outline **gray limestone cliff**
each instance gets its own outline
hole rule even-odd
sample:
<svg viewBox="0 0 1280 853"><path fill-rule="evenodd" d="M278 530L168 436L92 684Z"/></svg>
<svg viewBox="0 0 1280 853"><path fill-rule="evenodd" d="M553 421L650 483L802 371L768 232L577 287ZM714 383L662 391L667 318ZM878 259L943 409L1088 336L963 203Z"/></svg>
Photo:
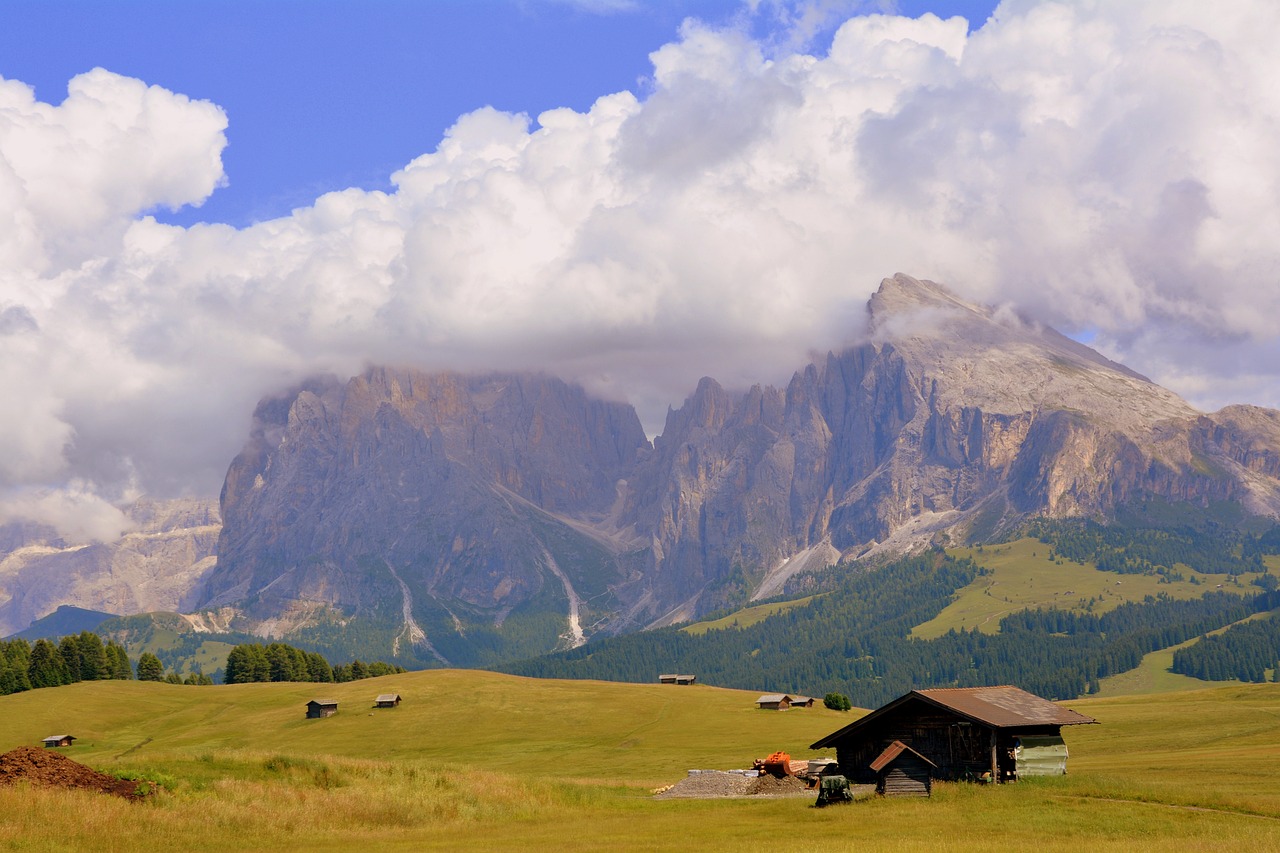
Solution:
<svg viewBox="0 0 1280 853"><path fill-rule="evenodd" d="M393 606L408 639L422 621L434 654L472 626L534 612L557 612L569 645L597 631L619 631L687 618L729 602L781 592L790 576L844 559L908 550L940 537L982 540L1035 515L1107 517L1126 502L1154 497L1177 501L1234 501L1253 514L1280 515L1280 412L1241 406L1206 415L1145 378L1048 328L958 298L936 284L900 275L885 280L871 300L864 342L802 368L785 388L757 387L734 392L704 378L650 447L630 406L593 400L580 389L540 375L498 374L477 377L377 369L344 383L323 379L259 407L252 437L227 474L218 565L206 581L202 606L235 605L261 630L287 634L325 610L348 615Z"/></svg>
<svg viewBox="0 0 1280 853"><path fill-rule="evenodd" d="M162 501L143 499L124 509L134 528L116 542L74 545L61 541L53 529L15 524L0 526L0 637L24 629L34 621L51 613L61 604L116 613L132 613L193 608L202 594L203 582L216 563L215 549L221 525L216 503L209 500L181 499Z"/></svg>

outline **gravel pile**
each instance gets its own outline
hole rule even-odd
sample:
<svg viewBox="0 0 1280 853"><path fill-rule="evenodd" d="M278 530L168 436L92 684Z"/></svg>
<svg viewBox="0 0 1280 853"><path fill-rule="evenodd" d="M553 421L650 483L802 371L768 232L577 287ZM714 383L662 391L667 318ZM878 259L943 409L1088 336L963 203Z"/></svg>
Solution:
<svg viewBox="0 0 1280 853"><path fill-rule="evenodd" d="M655 797L656 799L739 797L748 795L750 785L757 780L736 773L708 771L690 775Z"/></svg>
<svg viewBox="0 0 1280 853"><path fill-rule="evenodd" d="M656 799L682 798L720 798L725 797L814 795L804 782L796 777L777 778L769 775L754 777L732 772L705 770L689 776L655 796Z"/></svg>

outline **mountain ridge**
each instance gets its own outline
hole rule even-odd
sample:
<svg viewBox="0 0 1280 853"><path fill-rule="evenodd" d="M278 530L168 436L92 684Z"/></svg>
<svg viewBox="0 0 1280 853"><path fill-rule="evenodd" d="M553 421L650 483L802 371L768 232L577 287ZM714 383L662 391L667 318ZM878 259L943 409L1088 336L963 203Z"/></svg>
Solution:
<svg viewBox="0 0 1280 853"><path fill-rule="evenodd" d="M344 384L331 381L261 404L253 438L229 471L222 502L226 523L203 606L236 605L252 620L293 608L301 625L318 609L371 614L388 601L420 612L429 636L496 626L540 596L566 625L574 600L584 605L575 639L672 622L785 587L786 575L841 560L913 550L940 536L982 540L1035 515L1106 517L1123 503L1146 495L1174 500L1239 502L1256 514L1280 515L1280 414L1245 406L1207 415L1130 369L1014 312L969 303L936 284L900 274L884 280L868 304L868 340L805 366L782 388L759 385L734 393L705 376L650 444L630 406L593 400L579 387L531 374L458 375L376 367ZM564 641L564 626L538 640L549 648Z"/></svg>

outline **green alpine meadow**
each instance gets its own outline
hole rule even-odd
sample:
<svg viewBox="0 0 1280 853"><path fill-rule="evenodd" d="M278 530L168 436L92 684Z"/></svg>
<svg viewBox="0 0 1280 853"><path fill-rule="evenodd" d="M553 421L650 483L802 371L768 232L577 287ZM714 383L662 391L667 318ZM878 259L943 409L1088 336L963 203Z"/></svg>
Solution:
<svg viewBox="0 0 1280 853"><path fill-rule="evenodd" d="M736 769L779 749L806 759L807 745L864 713L813 708L776 712L757 710L753 693L709 687L529 679L476 671L437 671L401 674L323 687L324 697L339 702L337 716L305 720L305 706L317 689L301 684L251 684L198 688L160 683L101 681L0 697L0 751L35 743L56 729L79 737L66 756L117 776L158 782L159 791L138 802L78 791L0 784L0 841L7 849L113 851L148 848L218 851L324 849L525 849L549 844L567 850L755 849L765 837L816 838L835 849L906 850L998 850L1029 845L1043 850L1268 850L1280 845L1280 778L1270 770L1280 757L1280 685L1241 685L1146 696L1083 699L1064 703L1101 723L1068 731L1069 775L996 786L937 782L929 800L863 798L847 806L814 809L812 797L656 800L653 791L680 781L690 769ZM387 692L403 696L397 708L373 709L374 697Z"/></svg>

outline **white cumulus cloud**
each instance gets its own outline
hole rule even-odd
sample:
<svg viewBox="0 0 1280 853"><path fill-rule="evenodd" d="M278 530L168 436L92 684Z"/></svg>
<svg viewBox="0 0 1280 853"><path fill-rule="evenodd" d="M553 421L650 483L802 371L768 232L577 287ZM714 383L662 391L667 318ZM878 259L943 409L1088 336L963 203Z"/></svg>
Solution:
<svg viewBox="0 0 1280 853"><path fill-rule="evenodd" d="M692 20L654 54L650 91L605 94L585 113L562 108L531 117L483 108L461 117L436 147L394 174L392 193L342 189L286 217L245 228L159 225L145 210L199 203L219 186L226 117L217 107L100 70L73 79L63 105L39 104L24 83L0 80L0 210L15 227L0 231L0 416L0 513L7 517L94 519L57 522L83 536L109 535L112 523L99 507L132 494L212 493L243 438L254 401L316 371L350 374L373 362L453 369L542 368L637 405L651 431L704 373L730 384L784 381L813 352L842 346L862 335L863 304L882 276L898 271L942 281L968 297L1023 306L1036 320L1094 335L1096 346L1209 408L1237 400L1276 406L1280 188L1280 69L1268 36L1280 29L1280 7L1266 0L1240 0L1227 8L1186 0L1008 0L975 32L961 18L850 17L820 55L785 47L850 3L795 4L786 37L761 42L746 25L717 30Z"/></svg>

